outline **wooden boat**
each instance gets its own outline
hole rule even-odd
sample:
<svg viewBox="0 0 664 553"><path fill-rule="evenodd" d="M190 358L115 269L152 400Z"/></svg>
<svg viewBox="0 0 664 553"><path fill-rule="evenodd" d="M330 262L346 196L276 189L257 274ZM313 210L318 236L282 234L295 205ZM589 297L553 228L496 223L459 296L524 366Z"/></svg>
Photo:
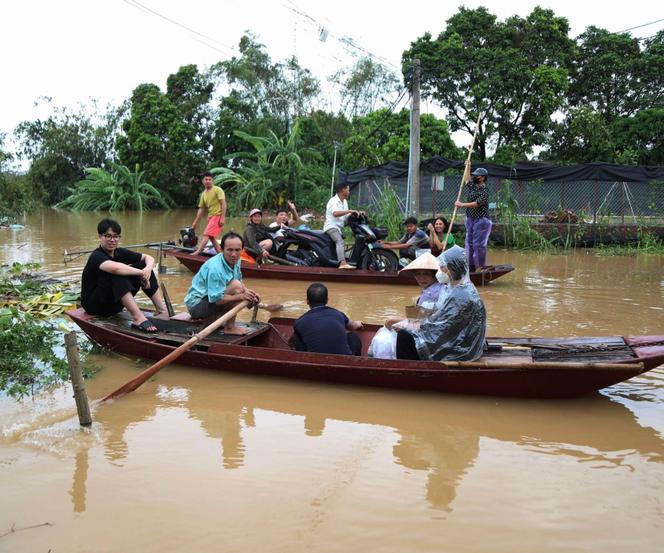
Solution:
<svg viewBox="0 0 664 553"><path fill-rule="evenodd" d="M357 357L292 351L288 344L293 328L293 319L273 318L267 323L250 324L250 333L243 336L228 336L217 330L178 359L179 364L247 374L264 375L358 385L459 394L548 398L573 397L593 392L641 374L664 363L664 335L658 336L574 338L494 338L488 340L489 349L478 362L442 362L375 359L365 356L372 337L379 327L367 324L359 333L363 344L363 356ZM168 320L151 319L160 332L149 334L131 329L128 315L106 318L97 317L78 309L66 313L92 340L113 351L153 360L161 359L199 330L201 326L178 315Z"/></svg>
<svg viewBox="0 0 664 553"><path fill-rule="evenodd" d="M315 266L296 266L273 264L266 264L248 263L242 260L242 273L244 278L258 278L315 281L336 281L369 284L395 284L404 285L415 284L415 280L410 271L402 272L383 272L358 269L352 270ZM485 285L515 269L511 264L490 266L481 271L476 271L470 274L472 282L476 285ZM165 255L174 257L195 274L204 262L209 259L210 255L195 255L190 252L176 248L163 250Z"/></svg>

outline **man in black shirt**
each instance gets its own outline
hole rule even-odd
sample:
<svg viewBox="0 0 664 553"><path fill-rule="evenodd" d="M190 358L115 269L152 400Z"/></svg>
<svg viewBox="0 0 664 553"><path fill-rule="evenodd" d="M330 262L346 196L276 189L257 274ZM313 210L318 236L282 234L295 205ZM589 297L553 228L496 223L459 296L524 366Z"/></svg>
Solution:
<svg viewBox="0 0 664 553"><path fill-rule="evenodd" d="M91 254L82 273L81 296L81 304L88 313L101 316L109 316L119 313L125 307L133 318L132 327L148 332L157 332L157 328L148 320L136 303L134 296L140 288L150 297L156 309L155 316L167 313L167 309L153 270L155 264L154 257L118 247L121 231L119 223L110 219L102 219L97 228L101 246Z"/></svg>
<svg viewBox="0 0 664 553"><path fill-rule="evenodd" d="M492 222L490 218L487 184L488 172L485 168L478 168L472 173L474 181L467 186L467 202L456 201L455 206L466 208L466 215L465 224L466 228L465 247L469 267L471 272L486 266L487 246L492 226Z"/></svg>
<svg viewBox="0 0 664 553"><path fill-rule="evenodd" d="M358 321L351 321L344 313L326 305L328 300L328 289L321 283L312 283L307 290L307 300L310 310L295 321L293 338L294 346L297 351L302 351L346 355L360 355L362 345L359 336L354 331L362 328L362 323Z"/></svg>

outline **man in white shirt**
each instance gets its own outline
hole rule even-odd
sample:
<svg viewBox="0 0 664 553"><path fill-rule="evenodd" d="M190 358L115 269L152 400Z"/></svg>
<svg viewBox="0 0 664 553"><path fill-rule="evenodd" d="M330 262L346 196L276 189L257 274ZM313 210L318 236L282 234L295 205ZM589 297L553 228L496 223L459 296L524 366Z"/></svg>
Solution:
<svg viewBox="0 0 664 553"><path fill-rule="evenodd" d="M358 211L348 209L347 199L350 193L349 184L337 184L336 193L328 202L326 208L326 216L323 230L331 237L335 244L337 257L340 262L339 268L346 269L353 269L354 267L348 264L345 258L345 252L343 236L343 228L350 214L359 214Z"/></svg>

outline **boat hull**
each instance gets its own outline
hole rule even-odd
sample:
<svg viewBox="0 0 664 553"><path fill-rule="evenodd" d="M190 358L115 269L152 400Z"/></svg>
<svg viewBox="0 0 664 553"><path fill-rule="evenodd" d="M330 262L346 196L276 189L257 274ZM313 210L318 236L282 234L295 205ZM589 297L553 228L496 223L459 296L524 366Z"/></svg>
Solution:
<svg viewBox="0 0 664 553"><path fill-rule="evenodd" d="M247 263L242 261L242 273L244 278L254 278L288 280L336 282L344 282L366 284L381 284L414 285L416 282L410 271L402 272L382 272L358 269L350 270L316 266L291 266L287 265ZM491 266L482 271L477 271L470 274L471 280L475 285L485 285L514 270L513 265L501 265ZM165 255L174 257L192 272L196 274L204 262L211 257L204 255L197 255L178 249L164 250Z"/></svg>
<svg viewBox="0 0 664 553"><path fill-rule="evenodd" d="M595 367L590 363L575 363L545 368L545 364L533 362L521 345L525 339L496 339L509 345L507 354L488 356L474 367L458 367L438 362L373 359L369 357L342 356L293 351L286 345L292 329L292 319L276 318L257 335L244 343L207 342L198 349L187 351L176 361L181 365L240 373L365 386L457 394L543 398L567 398L587 394L631 378L664 362L664 336L634 338L641 346L629 347L629 338L612 337L626 345L623 352ZM79 309L68 313L69 317L88 334L92 340L113 351L146 359L159 360L181 344L163 331L155 335L143 335L130 329L127 321L96 318ZM378 327L369 325L361 334L365 353L372 335ZM615 368L606 368L612 362L621 364Z"/></svg>

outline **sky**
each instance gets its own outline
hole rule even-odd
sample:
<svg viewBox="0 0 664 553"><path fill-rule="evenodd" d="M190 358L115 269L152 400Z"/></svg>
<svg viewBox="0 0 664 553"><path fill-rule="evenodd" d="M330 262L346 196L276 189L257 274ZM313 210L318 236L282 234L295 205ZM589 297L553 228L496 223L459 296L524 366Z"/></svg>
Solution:
<svg viewBox="0 0 664 553"><path fill-rule="evenodd" d="M657 4L649 0L634 0L615 4L604 1L558 0L492 0L459 2L416 0L400 3L363 2L359 0L336 0L332 2L277 0L22 0L3 4L0 26L1 77L0 130L10 136L19 122L48 116L51 109L45 103L34 105L40 97L51 97L53 104L70 108L96 100L98 105L119 104L141 83L151 82L165 89L166 78L182 65L197 64L201 69L238 54L237 43L246 30L251 30L265 46L274 63L295 55L302 66L309 69L320 79L324 91L332 91L326 79L337 70L351 66L358 57L368 53L398 72L402 52L427 31L436 37L445 27L445 21L463 5L468 8L484 6L501 20L513 15L527 16L536 5L552 9L556 15L566 17L572 26L570 36L575 37L592 25L616 32L664 19L664 8L652 9ZM664 21L631 30L634 37L650 37L664 27ZM349 47L343 39L349 37L357 47ZM436 109L425 104L422 112Z"/></svg>

